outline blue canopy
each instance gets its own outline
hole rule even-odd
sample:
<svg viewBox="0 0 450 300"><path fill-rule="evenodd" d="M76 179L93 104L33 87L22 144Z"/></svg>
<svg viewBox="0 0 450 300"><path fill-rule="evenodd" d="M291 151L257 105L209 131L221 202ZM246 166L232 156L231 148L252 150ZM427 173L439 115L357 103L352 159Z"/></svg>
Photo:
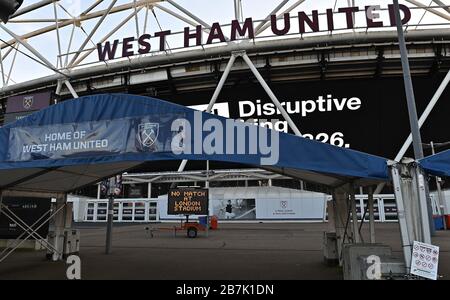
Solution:
<svg viewBox="0 0 450 300"><path fill-rule="evenodd" d="M388 180L387 159L314 141L283 133L278 134L269 129L193 110L189 108L152 98L121 94L106 94L89 96L67 101L31 115L12 124L0 128L0 189L10 189L26 191L66 192L94 183L111 176L137 167L150 161L184 160L206 160L239 163L256 166L293 177L330 186L338 186L347 182L360 180L371 183Z"/></svg>
<svg viewBox="0 0 450 300"><path fill-rule="evenodd" d="M445 151L432 156L420 160L420 166L429 174L438 176L443 177L450 177L450 150Z"/></svg>

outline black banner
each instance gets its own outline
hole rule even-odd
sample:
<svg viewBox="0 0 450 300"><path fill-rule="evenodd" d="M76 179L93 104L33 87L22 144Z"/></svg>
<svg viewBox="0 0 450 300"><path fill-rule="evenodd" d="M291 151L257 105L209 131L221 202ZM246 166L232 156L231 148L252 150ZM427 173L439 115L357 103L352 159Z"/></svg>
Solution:
<svg viewBox="0 0 450 300"><path fill-rule="evenodd" d="M208 215L209 192L207 189L185 188L181 188L179 189L173 189L169 191L168 198L168 215Z"/></svg>
<svg viewBox="0 0 450 300"><path fill-rule="evenodd" d="M28 225L31 226L50 210L52 200L43 198L9 197L3 197L3 205L7 207L11 211ZM5 216L5 214L12 215L8 211L2 210L2 214L0 216L0 239L17 239L24 231L14 222ZM47 221L37 232L38 234L45 238L48 236L49 224ZM43 223L40 222L32 228L36 229ZM47 218L43 218L44 221Z"/></svg>
<svg viewBox="0 0 450 300"><path fill-rule="evenodd" d="M399 77L390 78L374 78L349 80L305 81L282 83L272 83L271 87L301 132L308 138L388 158L393 160L410 133L410 127L403 78ZM235 119L239 118L246 121L262 123L266 121L272 121L276 130L292 132L283 117L277 111L262 87L256 82L249 83L249 79L242 78L240 83L223 89L217 102L215 112ZM447 88L422 128L421 132L424 143L450 141L450 131L446 126L450 112L450 88ZM413 77L418 114L420 117L444 78L441 74L428 77ZM181 93L177 95L160 95L161 98L186 106L197 106L196 108L205 109L214 91L197 91L193 93ZM412 150L406 155L413 155ZM432 154L426 151L426 155Z"/></svg>

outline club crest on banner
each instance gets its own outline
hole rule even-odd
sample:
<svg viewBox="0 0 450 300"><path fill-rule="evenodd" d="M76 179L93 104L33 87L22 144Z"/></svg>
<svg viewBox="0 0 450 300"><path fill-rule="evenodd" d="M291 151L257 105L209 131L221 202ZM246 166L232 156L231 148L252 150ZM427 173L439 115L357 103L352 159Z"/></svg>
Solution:
<svg viewBox="0 0 450 300"><path fill-rule="evenodd" d="M23 98L23 108L27 110L29 110L33 107L34 101L34 96L27 96Z"/></svg>
<svg viewBox="0 0 450 300"><path fill-rule="evenodd" d="M137 138L142 147L148 148L152 147L157 141L159 134L160 125L157 123L143 123L145 124L140 124L138 127Z"/></svg>

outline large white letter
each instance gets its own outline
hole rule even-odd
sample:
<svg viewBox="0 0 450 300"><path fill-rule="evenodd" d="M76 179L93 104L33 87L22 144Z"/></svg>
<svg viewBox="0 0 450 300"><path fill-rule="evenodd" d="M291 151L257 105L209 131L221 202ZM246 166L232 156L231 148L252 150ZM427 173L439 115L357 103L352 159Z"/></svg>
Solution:
<svg viewBox="0 0 450 300"><path fill-rule="evenodd" d="M224 154L224 136L223 132L224 132L223 126L221 121L217 119L208 119L204 124L204 132L212 132L204 138L203 145L203 150L205 154L209 155L213 155L215 154L220 155Z"/></svg>
<svg viewBox="0 0 450 300"><path fill-rule="evenodd" d="M238 103L240 104L239 105L240 117L243 118L250 117L254 115L256 110L254 103L250 101L242 101ZM247 113L245 110L245 106L246 106L250 107L250 111Z"/></svg>
<svg viewBox="0 0 450 300"><path fill-rule="evenodd" d="M173 122L171 128L172 132L176 133L172 140L171 145L172 152L176 155L187 154L187 155L191 154L191 147L192 143L191 138L191 127L189 122L185 119L178 119Z"/></svg>
<svg viewBox="0 0 450 300"><path fill-rule="evenodd" d="M81 280L81 261L80 257L76 256L77 255L73 255L68 257L66 262L69 266L67 269L66 275L69 280Z"/></svg>

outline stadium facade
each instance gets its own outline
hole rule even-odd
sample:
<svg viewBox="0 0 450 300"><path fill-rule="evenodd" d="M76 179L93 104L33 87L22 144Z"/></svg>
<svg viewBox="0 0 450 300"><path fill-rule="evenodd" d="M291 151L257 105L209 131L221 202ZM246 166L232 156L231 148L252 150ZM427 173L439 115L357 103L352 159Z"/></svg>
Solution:
<svg viewBox="0 0 450 300"><path fill-rule="evenodd" d="M227 24L220 22L207 23L173 1L140 1L117 6L91 8L78 20L56 20L56 24L19 36L2 25L12 39L1 42L3 79L7 76L7 63L14 69L13 56L22 49L52 70L52 74L13 84L9 80L3 80L0 96L2 111L0 118L6 124L56 103L72 98L101 93L124 93L151 96L205 111L213 96L217 96L213 110L214 113L287 132L296 133L293 127L299 128L304 137L341 147L349 148L395 160L410 132L399 51L391 6L383 4L333 8L332 0L322 9L303 10L299 1L286 8L289 1L283 1L264 19L259 20L243 14L241 1L235 1L235 20ZM447 25L450 15L440 6L416 6L405 0L402 9L407 32L407 42L419 116L425 112L433 98L441 99L425 119L421 133L424 142L450 142L450 134L445 125L450 114L450 106L446 100L450 95L446 86L437 94L448 78L450 67L450 32ZM77 51L72 49L57 56L57 66L43 53L38 53L25 39L38 38L50 32L58 34L58 42L67 38L58 32L71 25L76 29L77 22L90 22L107 27L106 17L125 12L132 14L105 36L96 36L96 25ZM189 27L165 28L150 34L140 28L133 37L118 33L120 25L124 26L145 11L150 12L159 11L187 23ZM274 186L321 191L320 187L286 178L270 178L254 176L259 170L252 170L247 178L241 178L208 182L216 188L243 186ZM150 181L144 177L143 181L130 180L123 193L124 198L155 199L167 192L171 180ZM296 126L289 123L242 56L244 52ZM133 171L142 174L175 171L179 164L158 163ZM212 163L211 170L248 168L249 167ZM206 163L189 163L187 170L206 170ZM204 185L203 181L194 176L192 181L178 180L186 185ZM96 197L97 187L74 192ZM420 18L425 12L437 18L432 25ZM38 8L25 7L12 21ZM95 36L98 40L93 47L87 45ZM229 72L225 82L219 80ZM235 196L233 200L246 198Z"/></svg>

